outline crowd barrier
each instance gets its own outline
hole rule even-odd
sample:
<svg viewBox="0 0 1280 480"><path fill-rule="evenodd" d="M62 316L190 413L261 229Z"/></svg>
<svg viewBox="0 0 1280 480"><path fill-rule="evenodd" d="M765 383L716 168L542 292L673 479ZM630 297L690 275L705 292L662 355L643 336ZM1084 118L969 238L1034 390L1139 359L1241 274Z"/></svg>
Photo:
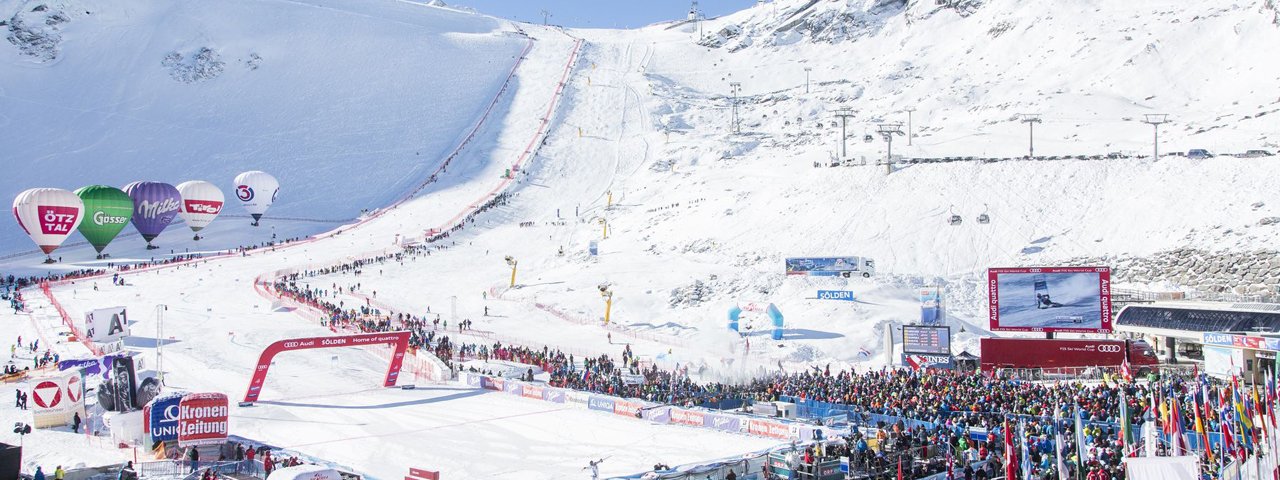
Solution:
<svg viewBox="0 0 1280 480"><path fill-rule="evenodd" d="M785 441L807 441L825 438L844 433L834 428L772 418L728 413L697 408L685 408L633 399L624 398L548 386L540 383L520 381L464 372L459 374L460 382L471 387L504 392L512 395L568 405L577 408L604 412L632 418L638 418L661 424L671 424L765 437Z"/></svg>

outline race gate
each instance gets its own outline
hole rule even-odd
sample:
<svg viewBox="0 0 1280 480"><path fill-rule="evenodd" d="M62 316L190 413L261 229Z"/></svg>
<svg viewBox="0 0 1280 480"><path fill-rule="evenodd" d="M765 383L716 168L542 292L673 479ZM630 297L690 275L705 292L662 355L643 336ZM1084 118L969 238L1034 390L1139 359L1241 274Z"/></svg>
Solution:
<svg viewBox="0 0 1280 480"><path fill-rule="evenodd" d="M392 387L396 385L410 337L410 332L404 331L377 333L289 339L278 341L270 345L262 352L245 396L244 403L251 404L257 401L273 359L279 353L287 351L326 348L367 346L387 344L394 346L394 352L391 357L384 383L384 387Z"/></svg>

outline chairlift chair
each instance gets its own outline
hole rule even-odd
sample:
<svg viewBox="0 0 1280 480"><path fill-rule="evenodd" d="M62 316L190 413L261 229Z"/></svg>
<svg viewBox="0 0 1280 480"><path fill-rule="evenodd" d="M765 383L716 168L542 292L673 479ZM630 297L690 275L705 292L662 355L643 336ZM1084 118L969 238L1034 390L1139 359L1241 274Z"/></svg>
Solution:
<svg viewBox="0 0 1280 480"><path fill-rule="evenodd" d="M961 217L955 213L953 207L948 207L951 212L948 223L952 226L957 226L961 225L963 221Z"/></svg>
<svg viewBox="0 0 1280 480"><path fill-rule="evenodd" d="M980 214L977 218L978 224L990 224L990 217L987 212L987 207L984 203L984 212Z"/></svg>

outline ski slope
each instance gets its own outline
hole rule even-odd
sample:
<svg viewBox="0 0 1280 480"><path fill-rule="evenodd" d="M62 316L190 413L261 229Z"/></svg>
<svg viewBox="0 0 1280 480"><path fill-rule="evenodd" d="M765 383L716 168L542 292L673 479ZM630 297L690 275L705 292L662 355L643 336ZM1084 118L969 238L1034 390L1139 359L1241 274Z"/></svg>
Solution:
<svg viewBox="0 0 1280 480"><path fill-rule="evenodd" d="M358 2L345 0L200 2L176 4L112 5L72 0L43 12L31 12L42 2L6 0L0 4L0 16L22 18L37 26L56 13L68 20L46 29L59 38L57 58L46 61L24 55L7 42L0 51L0 123L7 133L3 155L7 180L0 185L0 196L10 199L26 188L42 186L72 189L98 183L120 187L137 179L174 183L196 179L214 182L230 200L203 240L195 243L186 227L177 221L156 242L165 250L217 249L323 232L353 220L363 211L385 207L424 182L490 107L527 43L507 21L406 2ZM247 215L235 201L233 177L244 170L267 170L281 181L280 195L262 228L249 228ZM34 249L20 229L0 228L0 256ZM143 243L129 226L107 251L117 257L142 253ZM215 50L220 67L205 66L203 79L191 80L200 48ZM82 260L93 251L87 248L61 250L62 257ZM176 52L184 57L175 67L164 66L165 56ZM83 241L77 234L68 243Z"/></svg>
<svg viewBox="0 0 1280 480"><path fill-rule="evenodd" d="M199 167L226 178L243 168L276 170L286 186L269 216L352 220L361 208L396 206L359 221L333 223L265 221L284 236L322 233L312 240L225 258L128 274L125 288L87 279L53 289L73 319L90 309L123 303L136 315L135 332L152 332L156 304L170 305L164 331L181 341L165 351L166 378L184 388L243 392L255 353L275 339L321 333L314 317L270 310L270 302L253 291L253 279L399 251L396 241L466 222L428 256L364 268L365 274L307 278L313 285L364 285L343 301L476 323L465 341L549 345L579 356L620 353L623 343L661 367L688 366L697 377L715 381L824 365L880 368L885 330L919 317L918 286L936 282L947 286L947 312L959 349L974 350L986 324L986 267L1055 264L1079 257L1136 257L1190 245L1227 255L1274 246L1280 226L1258 224L1280 207L1278 158L1146 159L1152 135L1143 113L1169 113L1174 122L1161 129L1161 151L1275 149L1273 85L1280 72L1255 46L1280 42L1273 12L1259 2L1189 5L1161 0L1081 3L1050 9L1011 0L990 0L964 15L931 2L772 2L711 21L620 31L519 27L489 18L406 3L279 2L264 0L170 7L176 11L94 13L67 23L61 60L37 64L4 47L0 101L51 127L102 133L99 150L26 132L12 150L73 165L56 185L72 188L108 174L129 182L144 168L167 168L174 177ZM325 457L379 477L402 475L404 468L440 466L448 476L560 478L578 476L586 460L625 450L605 464L610 475L755 450L768 442L607 418L441 385L421 392L370 389L380 367L374 355L354 352L295 353L269 380L264 404L234 411L233 432ZM245 53L293 45L327 55L327 41L292 42L271 36L285 14L315 37L336 29L369 42L261 81L286 55L264 55L258 71L229 66L214 80L181 85L157 66L166 51L210 44ZM1019 113L1038 113L1036 155L1128 153L1124 159L978 162L877 166L886 144L862 140L882 123L904 122L911 106L914 137L894 139L895 155L1021 157L1028 146ZM852 255L875 258L879 273L871 279L785 277L784 257ZM729 307L746 302L774 303L787 319L781 343L756 333L746 342L725 328ZM47 268L34 256L4 258L4 271L36 272L97 266L88 248L67 248L61 264ZM234 218L215 221L208 251L264 241L268 230L248 231ZM154 40L110 40L98 16L166 25ZM0 321L56 337L55 313L37 297L32 316L1 314ZM860 166L827 167L839 144L838 107L852 108L848 158ZM127 79L87 89L84 104L70 94L93 67ZM171 155L136 168L121 155L135 151L223 152L217 155ZM41 459L59 459L57 431L29 437ZM16 192L44 178L21 165L2 186ZM515 194L509 204L463 219L500 191ZM711 47L695 44L698 28L709 33L741 31ZM397 204L456 150L439 180ZM854 291L854 303L818 300L818 289ZM132 241L118 248L117 260L150 258ZM732 82L736 82L741 133L731 133ZM102 55L74 55L89 44L114 46ZM126 63L114 45L155 62ZM94 43L76 44L76 28L97 32ZM183 250L185 236L167 232L160 241ZM405 447L425 442L442 445L424 456ZM464 433L488 440L490 451L460 439ZM600 286L613 292L608 326ZM216 21L241 7L249 20ZM81 110L36 108L26 98ZM514 289L505 256L518 260ZM102 100L112 88L126 92L110 103ZM186 39L204 25L207 41ZM288 95L298 89L326 105ZM197 135L180 125L219 129ZM383 439L372 453L360 439ZM111 454L86 446L84 458ZM26 249L17 236L0 243Z"/></svg>

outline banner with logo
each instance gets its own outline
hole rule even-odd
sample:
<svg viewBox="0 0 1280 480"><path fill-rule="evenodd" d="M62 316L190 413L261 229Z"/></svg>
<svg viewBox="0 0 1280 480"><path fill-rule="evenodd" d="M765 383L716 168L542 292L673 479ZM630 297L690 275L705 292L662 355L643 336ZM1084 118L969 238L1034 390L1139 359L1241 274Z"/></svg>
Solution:
<svg viewBox="0 0 1280 480"><path fill-rule="evenodd" d="M86 313L84 320L84 333L92 342L104 343L118 340L130 334L126 311L125 307L109 307L111 308L96 309Z"/></svg>
<svg viewBox="0 0 1280 480"><path fill-rule="evenodd" d="M556 388L547 387L543 389L543 399L546 401L556 403L566 403L566 393L564 390Z"/></svg>
<svg viewBox="0 0 1280 480"><path fill-rule="evenodd" d="M543 400L545 394L543 386L531 384L524 384L519 393L522 397Z"/></svg>
<svg viewBox="0 0 1280 480"><path fill-rule="evenodd" d="M32 380L29 395L34 428L43 428L66 425L71 423L74 413L83 410L84 400L84 388L83 381L79 372L65 372L52 376Z"/></svg>
<svg viewBox="0 0 1280 480"><path fill-rule="evenodd" d="M588 405L588 409L595 410L604 411L612 413L615 408L614 399L609 397L605 397L593 395L589 397Z"/></svg>
<svg viewBox="0 0 1280 480"><path fill-rule="evenodd" d="M855 301L854 292L850 291L836 290L817 290L817 298L821 300Z"/></svg>
<svg viewBox="0 0 1280 480"><path fill-rule="evenodd" d="M137 384L135 366L133 357L118 356L113 360L112 377L111 381L114 386L114 395L116 411L123 412L133 411L139 408L136 399L136 392Z"/></svg>
<svg viewBox="0 0 1280 480"><path fill-rule="evenodd" d="M643 411L643 418L654 423L667 424L671 422L671 408L666 406L657 406L659 407L650 408Z"/></svg>
<svg viewBox="0 0 1280 480"><path fill-rule="evenodd" d="M717 430L729 432L740 432L742 419L739 417L727 415L715 414L708 414L704 416L705 426Z"/></svg>
<svg viewBox="0 0 1280 480"><path fill-rule="evenodd" d="M793 433L790 425L775 421L770 420L750 419L748 423L748 433L756 435L779 439L785 439L792 438Z"/></svg>
<svg viewBox="0 0 1280 480"><path fill-rule="evenodd" d="M523 385L516 381L505 381L504 386L504 391L509 394L520 396L522 392Z"/></svg>
<svg viewBox="0 0 1280 480"><path fill-rule="evenodd" d="M148 404L149 410L147 417L149 434L153 442L178 440L180 402L184 395L180 394L171 394L155 398Z"/></svg>
<svg viewBox="0 0 1280 480"><path fill-rule="evenodd" d="M804 257L800 258L785 258L785 274L790 275L831 276L843 276L848 277L853 272L870 273L871 261L857 257Z"/></svg>
<svg viewBox="0 0 1280 480"><path fill-rule="evenodd" d="M614 408L613 412L618 415L633 417L637 417L639 412L644 405L638 402L619 399L614 402Z"/></svg>
<svg viewBox="0 0 1280 480"><path fill-rule="evenodd" d="M1026 268L988 268L989 328L994 331L1108 333L1112 332L1110 267L1030 267Z"/></svg>
<svg viewBox="0 0 1280 480"><path fill-rule="evenodd" d="M62 360L58 362L58 369L63 371L68 370L79 370L87 377L96 375L101 377L104 380L109 380L113 357L109 356L92 359Z"/></svg>
<svg viewBox="0 0 1280 480"><path fill-rule="evenodd" d="M196 445L216 445L226 442L229 428L229 403L226 395L221 393L195 393L183 396L179 402L178 435L178 443L180 447L184 447Z"/></svg>
<svg viewBox="0 0 1280 480"><path fill-rule="evenodd" d="M927 326L937 326L945 324L945 320L943 310L944 291L942 287L934 286L920 288L921 314L921 324Z"/></svg>
<svg viewBox="0 0 1280 480"><path fill-rule="evenodd" d="M677 408L670 408L671 423L684 425L701 427L705 425L704 413L699 411L681 409Z"/></svg>
<svg viewBox="0 0 1280 480"><path fill-rule="evenodd" d="M585 392L573 390L565 391L565 403L570 406L582 409L587 409L591 395Z"/></svg>

